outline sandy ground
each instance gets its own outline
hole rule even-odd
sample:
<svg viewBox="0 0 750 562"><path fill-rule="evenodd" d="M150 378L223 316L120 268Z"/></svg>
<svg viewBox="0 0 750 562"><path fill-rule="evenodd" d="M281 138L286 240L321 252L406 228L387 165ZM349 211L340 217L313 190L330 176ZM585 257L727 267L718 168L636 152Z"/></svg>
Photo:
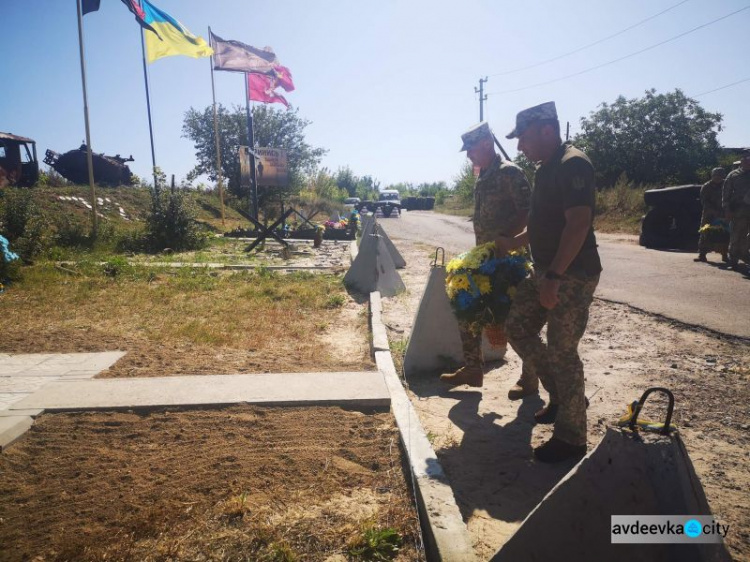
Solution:
<svg viewBox="0 0 750 562"><path fill-rule="evenodd" d="M747 468L750 457L750 345L745 341L713 335L699 329L642 313L627 306L596 300L592 306L590 324L579 348L586 368L587 395L591 398L588 420L590 450L600 441L605 429L624 413L627 403L638 398L647 387L667 386L676 396L675 418L715 515L732 527L726 541L730 552L736 560L750 560L750 479ZM507 391L520 376L520 359L509 349L504 363L491 365L482 389L444 387L435 376L411 381L409 389L425 429L448 476L480 559L488 560L509 537L538 502L572 466L565 463L550 466L532 462L531 449L551 437L549 426L534 426L533 413L542 406L547 394L517 402L507 400ZM430 246L393 237L394 242L407 261L407 268L400 271L408 292L391 299L383 299L384 317L394 349L404 349L426 280L433 250ZM652 418L661 414L654 408Z"/></svg>
<svg viewBox="0 0 750 562"><path fill-rule="evenodd" d="M404 540L396 559L402 562L421 560L417 516L402 468L403 459L393 417L386 413L362 413L333 408L267 408L237 406L220 410L140 413L112 412L53 414L42 416L23 439L0 455L0 561L155 561L210 560L327 561L355 559L347 555L369 529L394 528Z"/></svg>
<svg viewBox="0 0 750 562"><path fill-rule="evenodd" d="M283 561L306 560L336 562L363 559L353 555L370 533L393 528L402 539L397 561L423 560L416 509L394 419L389 413L363 413L333 408L269 408L238 406L224 409L158 412L98 412L41 415L28 433L0 456L0 561L142 561L252 560ZM348 297L340 308L335 309L326 329L310 333L309 344L318 347L316 362L302 360L292 337L255 350L185 345L164 346L134 334L122 339L101 329L82 334L50 324L44 331L16 330L3 339L3 351L13 353L97 351L121 349L128 354L99 377L125 377L301 371L373 370L365 309L361 296Z"/></svg>

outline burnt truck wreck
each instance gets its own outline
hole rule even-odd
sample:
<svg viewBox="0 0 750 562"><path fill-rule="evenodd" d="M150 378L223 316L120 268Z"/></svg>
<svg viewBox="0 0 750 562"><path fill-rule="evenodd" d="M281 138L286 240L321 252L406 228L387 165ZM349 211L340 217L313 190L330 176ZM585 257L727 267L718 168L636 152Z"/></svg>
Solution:
<svg viewBox="0 0 750 562"><path fill-rule="evenodd" d="M50 166L68 180L77 184L85 184L89 183L87 160L87 144L82 144L79 148L60 154L48 149L45 154L44 163ZM109 156L102 153L92 153L92 159L94 179L95 184L113 187L123 185L128 186L132 184L132 174L126 162L134 161L133 157L123 158L119 155Z"/></svg>
<svg viewBox="0 0 750 562"><path fill-rule="evenodd" d="M7 133L0 132L0 187L7 185L16 185L22 187L31 187L39 180L39 168L36 149L36 142L31 139Z"/></svg>
<svg viewBox="0 0 750 562"><path fill-rule="evenodd" d="M656 248L690 250L696 250L698 243L702 205L700 199L700 193L701 185L694 184L647 190L644 194L644 202L651 208L642 219L641 230L639 241L640 245L650 248Z"/></svg>

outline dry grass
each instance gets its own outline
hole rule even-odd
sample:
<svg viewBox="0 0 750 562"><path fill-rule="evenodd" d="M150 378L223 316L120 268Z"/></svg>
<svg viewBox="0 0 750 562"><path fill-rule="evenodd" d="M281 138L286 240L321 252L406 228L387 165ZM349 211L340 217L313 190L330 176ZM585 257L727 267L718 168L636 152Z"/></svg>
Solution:
<svg viewBox="0 0 750 562"><path fill-rule="evenodd" d="M601 190L596 193L596 206L595 227L596 231L618 233L639 234L641 219L648 209L644 201L644 191L653 187L635 184L623 177L611 188Z"/></svg>
<svg viewBox="0 0 750 562"><path fill-rule="evenodd" d="M367 529L395 529L401 549L394 559L400 562L424 560L417 548L419 530L411 496L403 470L397 430L389 413L363 414L334 408L268 408L237 406L216 410L142 414L93 412L42 415L27 436L0 457L0 545L14 545L9 551L0 547L0 559L10 562L27 560L68 561L270 561L324 561L333 554L343 555L354 545L368 544L382 552L392 552L380 537Z"/></svg>
<svg viewBox="0 0 750 562"><path fill-rule="evenodd" d="M163 270L128 266L123 260L102 266L83 263L62 272L49 263L24 269L24 280L0 298L0 314L4 325L16 327L0 340L0 351L17 353L95 351L118 349L130 352L107 376L148 376L191 372L195 374L252 371L359 370L370 365L369 357L337 356L335 346L322 343L339 321L343 309L353 303L345 291L340 276L304 274L279 275L268 271L227 273L198 269ZM342 327L349 338L366 337L364 319L356 326Z"/></svg>

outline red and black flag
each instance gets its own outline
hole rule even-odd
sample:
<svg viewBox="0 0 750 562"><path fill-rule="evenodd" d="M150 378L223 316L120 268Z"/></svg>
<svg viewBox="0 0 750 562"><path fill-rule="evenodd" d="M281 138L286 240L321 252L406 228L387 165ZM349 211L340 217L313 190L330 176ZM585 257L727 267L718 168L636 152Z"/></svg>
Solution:
<svg viewBox="0 0 750 562"><path fill-rule="evenodd" d="M122 1L134 15L136 20L143 28L153 32L158 37L161 39L161 37L157 31L150 25L145 21L146 16L145 13L139 4L137 0L122 0Z"/></svg>

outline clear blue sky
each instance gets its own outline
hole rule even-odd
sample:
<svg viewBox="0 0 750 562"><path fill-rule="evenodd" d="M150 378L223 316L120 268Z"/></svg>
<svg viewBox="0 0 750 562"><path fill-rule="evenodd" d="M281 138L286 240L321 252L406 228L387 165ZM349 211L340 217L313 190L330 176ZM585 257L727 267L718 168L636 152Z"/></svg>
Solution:
<svg viewBox="0 0 750 562"><path fill-rule="evenodd" d="M154 0L154 4L178 19L195 34L207 37L208 26L225 39L235 39L259 47L272 46L282 63L292 71L297 89L286 97L311 124L306 131L309 143L329 150L322 164L333 170L348 164L357 175L371 174L385 185L398 182L452 181L466 158L459 150L461 133L479 120L479 102L474 90L480 77L489 76L485 117L503 141L520 109L554 99L563 124L569 120L574 134L581 118L618 96L639 97L650 87L664 93L680 87L689 97L750 77L750 9L644 53L572 78L512 93L496 93L548 81L606 63L665 40L749 5L748 0L688 1L624 34L549 64L507 75L498 74L546 60L603 38L678 4L681 0L601 0L517 2L494 0L431 0L363 2L342 1ZM85 139L75 0L0 0L5 46L0 62L0 130L36 139L41 157L47 147L63 153ZM150 154L138 24L119 0L101 0L101 10L84 17L92 146L96 152L134 154L133 172L143 177L150 175ZM204 108L211 103L209 60L170 56L149 65L157 163L167 173L183 178L196 163L192 143L181 137L182 117L189 107ZM725 115L720 141L725 146L750 146L750 81L697 98L706 109ZM226 105L245 103L241 74L216 72L217 100ZM504 146L513 157L516 143L505 140Z"/></svg>

